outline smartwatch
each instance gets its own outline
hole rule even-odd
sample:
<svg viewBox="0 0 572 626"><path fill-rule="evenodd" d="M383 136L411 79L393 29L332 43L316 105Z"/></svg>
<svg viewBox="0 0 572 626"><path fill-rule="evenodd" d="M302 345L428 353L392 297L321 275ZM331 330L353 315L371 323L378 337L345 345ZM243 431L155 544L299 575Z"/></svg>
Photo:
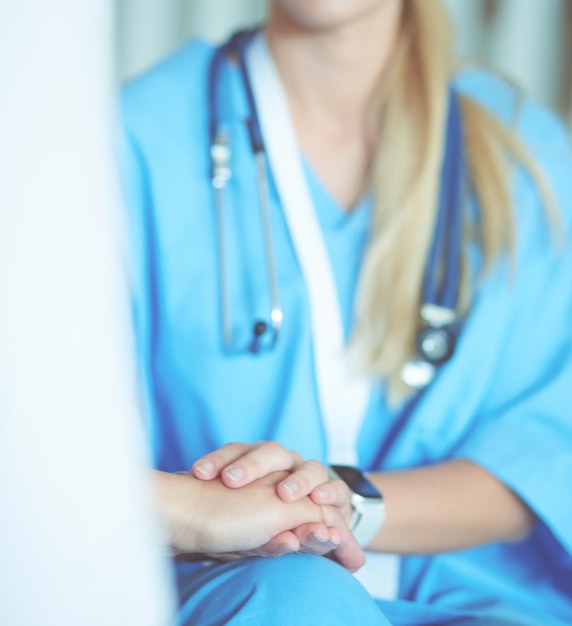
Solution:
<svg viewBox="0 0 572 626"><path fill-rule="evenodd" d="M353 515L350 524L350 529L361 547L365 547L369 544L383 524L385 517L385 507L382 495L379 491L359 469L349 466L333 465L329 468L331 478L340 479L346 483L350 490L351 496L350 501L354 509Z"/></svg>

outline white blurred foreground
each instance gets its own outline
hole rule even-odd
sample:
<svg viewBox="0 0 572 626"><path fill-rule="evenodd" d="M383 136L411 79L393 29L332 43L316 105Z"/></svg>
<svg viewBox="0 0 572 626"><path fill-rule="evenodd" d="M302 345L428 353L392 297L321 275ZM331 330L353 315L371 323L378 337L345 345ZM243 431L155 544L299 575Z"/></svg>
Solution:
<svg viewBox="0 0 572 626"><path fill-rule="evenodd" d="M130 342L128 301L119 240L120 206L113 147L112 0L0 0L0 347L0 623L4 626L103 626L160 626L168 621L170 594L151 517L143 467L146 462L138 409Z"/></svg>

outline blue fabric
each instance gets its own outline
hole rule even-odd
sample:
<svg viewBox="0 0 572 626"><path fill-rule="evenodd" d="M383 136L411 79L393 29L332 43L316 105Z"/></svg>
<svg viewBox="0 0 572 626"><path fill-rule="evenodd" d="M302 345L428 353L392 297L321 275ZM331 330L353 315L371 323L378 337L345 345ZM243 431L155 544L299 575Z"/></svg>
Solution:
<svg viewBox="0 0 572 626"><path fill-rule="evenodd" d="M178 580L180 608L176 621L177 626L199 625L203 626L278 625L313 626L317 625L342 626L357 624L361 626L470 626L539 626L547 624L499 603L491 610L463 611L435 606L431 607L405 601L390 602L374 601L352 575L330 560L308 555L289 555L278 559L251 559L222 564L211 564L182 568Z"/></svg>
<svg viewBox="0 0 572 626"><path fill-rule="evenodd" d="M178 623L182 625L195 624L214 626L226 624L251 626L255 624L294 624L298 626L322 624L345 626L352 624L384 626L390 624L383 616L376 604L354 577L338 565L327 559L306 555L289 555L278 559L252 559L221 565L211 565L203 568L191 576L179 576L179 589L181 601Z"/></svg>
<svg viewBox="0 0 572 626"><path fill-rule="evenodd" d="M402 558L399 602L380 606L392 624L446 623L445 616L522 624L572 624L572 323L572 252L567 244L555 251L537 190L525 171L515 171L513 192L517 238L515 264L503 258L475 289L474 303L452 359L442 369L434 383L406 415L387 406L383 385L374 387L358 444L362 468L382 471L423 466L449 459L469 459L486 468L520 495L537 514L540 522L531 537L520 543L488 546L453 554ZM326 447L313 370L310 320L306 290L272 179L270 193L279 286L285 315L282 335L275 351L255 358L248 354L226 357L221 352L220 301L214 200L209 180L206 75L212 48L194 41L150 73L127 86L123 95L126 188L133 239L134 312L151 441L157 467L167 471L185 470L202 454L228 442L273 439L309 458L326 459ZM228 252L235 333L246 345L253 320L267 315L270 305L254 164L242 118L246 109L236 71L225 70L222 108L232 139L232 178L227 196ZM553 116L528 101L519 108L514 91L499 79L479 70L460 75L455 87L482 103L506 123L516 123L520 137L539 163L551 185L563 214L558 229L569 235L572 218L572 156L565 133ZM306 164L306 172L336 279L346 334L351 330L354 295L371 218L372 202L367 196L349 216L339 208ZM257 561L208 570L212 586L243 568L269 568L268 578L280 587L282 560L256 565ZM186 603L191 606L206 573L198 568L180 569L182 588L194 589ZM240 602L230 598L235 587L229 584L225 602ZM480 256L473 249L470 262L478 266Z"/></svg>

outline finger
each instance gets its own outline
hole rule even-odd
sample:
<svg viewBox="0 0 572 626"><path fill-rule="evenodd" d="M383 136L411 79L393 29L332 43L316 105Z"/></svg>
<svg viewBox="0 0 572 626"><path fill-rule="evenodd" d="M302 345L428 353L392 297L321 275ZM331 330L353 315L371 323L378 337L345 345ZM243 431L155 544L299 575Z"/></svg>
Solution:
<svg viewBox="0 0 572 626"><path fill-rule="evenodd" d="M365 562L365 556L363 551L357 542L353 534L350 530L337 507L323 506L324 520L327 525L337 529L339 531L341 540L340 545L333 550L332 554L336 561L351 572L356 572Z"/></svg>
<svg viewBox="0 0 572 626"><path fill-rule="evenodd" d="M242 559L250 555L241 552L227 553L215 553L207 552L203 554L209 559L207 560L219 561L224 563Z"/></svg>
<svg viewBox="0 0 572 626"><path fill-rule="evenodd" d="M221 558L228 559L229 556L242 558L247 557L277 557L296 552L300 550L300 542L292 531L285 531L280 533L266 544L257 548L231 553L224 553Z"/></svg>
<svg viewBox="0 0 572 626"><path fill-rule="evenodd" d="M222 473L221 478L225 485L229 487L241 487L250 483L271 473L279 471L291 471L302 465L303 461L301 456L296 452L290 451L276 442L261 442L253 446L238 459L224 469Z"/></svg>
<svg viewBox="0 0 572 626"><path fill-rule="evenodd" d="M242 550L227 552L205 552L202 554L210 559L226 562L251 557L276 557L296 552L300 549L300 543L295 534L291 531L283 531L274 537L267 543L261 546L247 550Z"/></svg>
<svg viewBox="0 0 572 626"><path fill-rule="evenodd" d="M252 446L248 444L240 443L229 443L197 460L193 465L191 472L195 478L206 480L210 480L218 477L227 466L243 456Z"/></svg>
<svg viewBox="0 0 572 626"><path fill-rule="evenodd" d="M317 487L311 492L310 496L313 502L322 506L327 505L338 507L347 523L351 517L352 509L350 498L351 496L349 488L344 481L336 479L325 483Z"/></svg>
<svg viewBox="0 0 572 626"><path fill-rule="evenodd" d="M306 553L323 556L336 549L341 544L341 536L339 532L336 528L328 528L324 523L307 523L293 530L300 542L300 551Z"/></svg>
<svg viewBox="0 0 572 626"><path fill-rule="evenodd" d="M304 463L297 469L286 479L277 486L277 494L284 502L291 502L299 500L308 495L319 486L324 484L328 478L328 474L326 468L316 460L312 460Z"/></svg>
<svg viewBox="0 0 572 626"><path fill-rule="evenodd" d="M259 550L265 553L264 556L278 556L299 551L301 546L299 539L293 531L285 531L280 533L269 541L268 543L262 546ZM254 553L258 551L250 551Z"/></svg>

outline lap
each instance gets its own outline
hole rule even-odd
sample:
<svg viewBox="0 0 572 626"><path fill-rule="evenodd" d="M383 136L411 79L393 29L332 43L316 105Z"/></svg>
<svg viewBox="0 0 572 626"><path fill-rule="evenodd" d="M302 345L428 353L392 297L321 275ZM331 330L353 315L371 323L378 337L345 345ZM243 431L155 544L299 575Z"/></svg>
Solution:
<svg viewBox="0 0 572 626"><path fill-rule="evenodd" d="M295 624L299 626L322 624L345 626L356 623L362 626L390 626L377 605L360 583L348 572L335 563L322 557L298 554L273 559L252 558L225 564L210 565L187 575L180 575L178 581L181 604L177 622L178 626L217 626L225 624L255 626L259 624L278 626Z"/></svg>
<svg viewBox="0 0 572 626"><path fill-rule="evenodd" d="M352 575L337 564L323 557L300 554L294 554L275 558L251 558L224 564L213 564L202 567L195 565L189 568L181 567L177 578L180 603L176 624L180 626L239 626L243 625L304 626L323 624L330 626L346 626L353 623L362 626L533 626L541 624L529 616L518 617L506 607L497 606L483 611L465 611L441 606L402 601L375 601Z"/></svg>

